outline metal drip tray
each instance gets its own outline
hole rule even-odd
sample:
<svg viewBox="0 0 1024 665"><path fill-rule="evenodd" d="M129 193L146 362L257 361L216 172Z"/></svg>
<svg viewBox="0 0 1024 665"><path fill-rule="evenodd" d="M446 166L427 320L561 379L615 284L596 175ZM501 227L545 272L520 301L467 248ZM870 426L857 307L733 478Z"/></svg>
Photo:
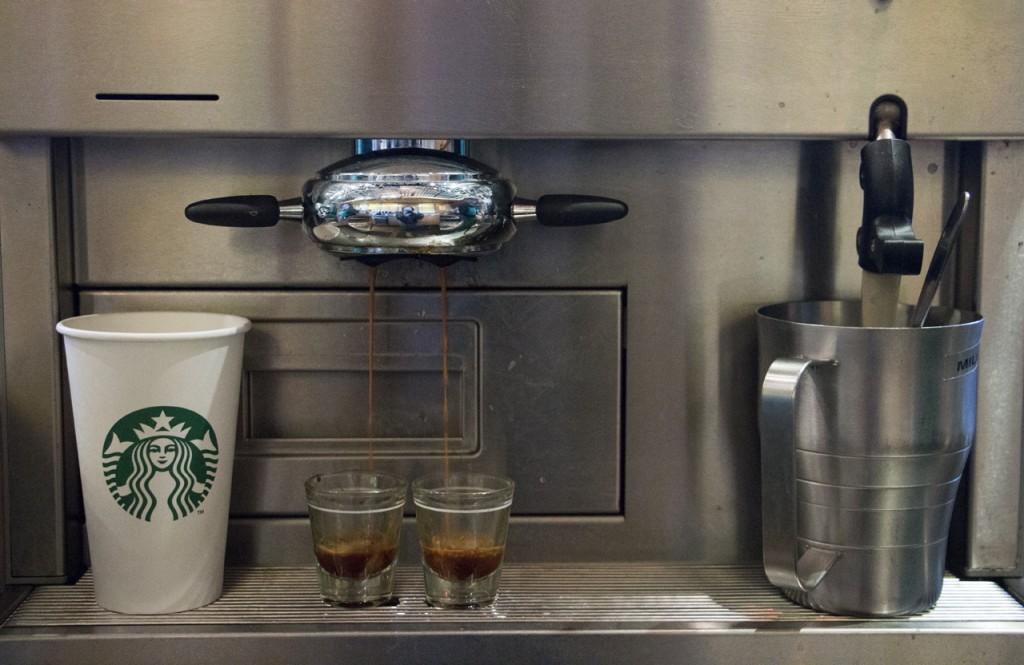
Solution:
<svg viewBox="0 0 1024 665"><path fill-rule="evenodd" d="M901 619L857 619L819 614L791 603L766 582L759 567L703 566L659 563L511 564L504 572L500 599L490 608L474 610L439 610L424 605L420 569L403 566L397 575L398 602L393 606L353 610L328 607L319 600L312 568L236 568L227 570L224 597L207 607L172 615L130 617L103 610L94 603L92 578L88 574L73 586L35 588L0 628L0 662L69 659L79 663L98 662L123 654L144 656L148 662L161 662L161 645L170 650L167 662L183 662L185 652L200 660L311 662L335 652L371 656L382 644L404 644L429 660L465 653L485 662L543 662L546 648L558 649L578 658L613 653L637 663L687 654L687 662L745 662L786 662L795 649L815 661L859 662L866 657L882 663L904 651L934 662L970 662L984 653L988 662L1008 662L1010 654L1024 646L1024 608L995 583L947 578L941 599L933 611ZM511 644L530 644L526 650Z"/></svg>
<svg viewBox="0 0 1024 665"><path fill-rule="evenodd" d="M620 625L670 622L695 623L759 624L789 622L837 623L852 619L821 614L791 603L765 581L759 568L657 564L613 564L557 565L510 565L503 573L501 598L491 607L477 610L443 610L431 608L424 603L421 571L416 567L401 567L397 575L398 605L377 608L347 609L328 607L319 600L315 572L310 568L238 568L226 570L225 595L217 602L196 610L169 615L124 615L104 610L94 603L92 576L88 573L74 586L38 587L4 624L4 628L78 626L107 626L284 624L375 624L444 623L500 625L508 623L576 623ZM906 622L1024 621L1024 608L994 583L947 578L942 598L933 611L902 620ZM855 619L860 624L886 621Z"/></svg>

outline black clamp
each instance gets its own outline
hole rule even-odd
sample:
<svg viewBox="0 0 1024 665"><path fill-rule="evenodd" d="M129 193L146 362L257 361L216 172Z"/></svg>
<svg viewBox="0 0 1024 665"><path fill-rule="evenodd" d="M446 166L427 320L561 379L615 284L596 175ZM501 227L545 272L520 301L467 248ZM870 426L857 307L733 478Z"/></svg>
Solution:
<svg viewBox="0 0 1024 665"><path fill-rule="evenodd" d="M893 274L920 274L924 249L923 242L914 235L912 224L914 189L910 146L906 139L906 106L898 97L884 96L876 100L871 106L869 143L861 150L860 183L864 193L864 201L862 225L857 234L857 247L860 268L871 272Z"/></svg>

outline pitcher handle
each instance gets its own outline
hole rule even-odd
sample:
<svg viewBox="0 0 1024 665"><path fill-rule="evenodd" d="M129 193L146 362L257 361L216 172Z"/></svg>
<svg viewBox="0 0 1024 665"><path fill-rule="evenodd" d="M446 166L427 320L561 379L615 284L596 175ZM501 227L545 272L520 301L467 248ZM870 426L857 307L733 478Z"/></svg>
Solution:
<svg viewBox="0 0 1024 665"><path fill-rule="evenodd" d="M796 400L801 380L811 367L836 364L832 362L802 358L778 358L771 363L761 387L759 412L762 472L763 562L765 572L772 585L798 592L805 592L815 589L839 557L839 552L809 547L800 557L797 542L797 495L795 465L795 434Z"/></svg>

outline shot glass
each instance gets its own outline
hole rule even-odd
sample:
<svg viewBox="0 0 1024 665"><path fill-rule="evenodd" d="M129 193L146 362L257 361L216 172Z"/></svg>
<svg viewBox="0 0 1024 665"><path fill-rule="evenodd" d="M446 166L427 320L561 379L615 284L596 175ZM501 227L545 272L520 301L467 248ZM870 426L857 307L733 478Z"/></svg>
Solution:
<svg viewBox="0 0 1024 665"><path fill-rule="evenodd" d="M324 601L329 604L348 607L362 607L383 604L393 596L394 577L406 491L405 481L391 474L357 471L348 471L328 474L317 474L306 481L305 486L315 556L317 560L320 592Z"/></svg>
<svg viewBox="0 0 1024 665"><path fill-rule="evenodd" d="M497 596L515 483L510 479L475 473L453 473L446 477L441 474L422 477L414 482L413 495L416 508L416 519L421 548L427 603L438 607L479 607L492 603Z"/></svg>

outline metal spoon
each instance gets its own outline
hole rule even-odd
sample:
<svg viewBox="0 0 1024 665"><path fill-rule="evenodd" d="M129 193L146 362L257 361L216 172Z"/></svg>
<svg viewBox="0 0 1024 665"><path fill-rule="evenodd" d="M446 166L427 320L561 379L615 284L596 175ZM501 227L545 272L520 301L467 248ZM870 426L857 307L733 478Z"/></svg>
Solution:
<svg viewBox="0 0 1024 665"><path fill-rule="evenodd" d="M929 266L921 292L910 321L910 327L923 327L943 273L945 269L953 247L957 239L970 199L970 192L963 191L957 204L951 212L943 228L936 248Z"/></svg>

